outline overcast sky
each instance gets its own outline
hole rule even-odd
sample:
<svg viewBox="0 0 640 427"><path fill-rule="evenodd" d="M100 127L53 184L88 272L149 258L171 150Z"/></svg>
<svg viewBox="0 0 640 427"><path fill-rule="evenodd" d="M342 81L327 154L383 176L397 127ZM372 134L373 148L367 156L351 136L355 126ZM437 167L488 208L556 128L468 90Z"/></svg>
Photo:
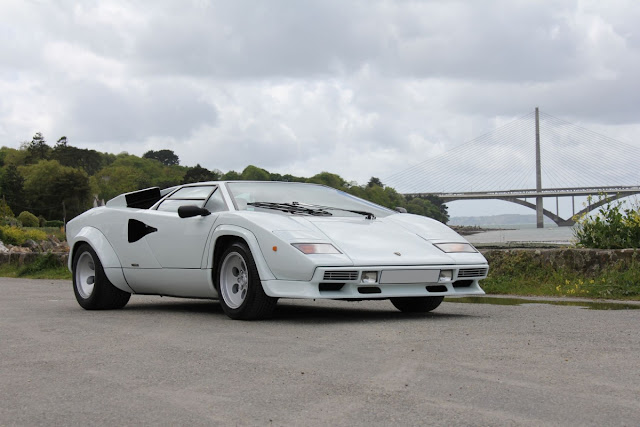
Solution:
<svg viewBox="0 0 640 427"><path fill-rule="evenodd" d="M372 176L384 178L460 145L540 107L542 111L629 144L640 145L640 3L636 0L585 1L517 0L450 1L298 0L89 1L4 0L0 1L0 143L15 148L41 131L51 146L63 134L73 146L115 153L126 151L140 156L149 149L172 149L184 165L240 171L250 163L274 172L308 176L327 170L363 184ZM473 214L462 201L450 205L451 214ZM534 212L514 206L519 213Z"/></svg>

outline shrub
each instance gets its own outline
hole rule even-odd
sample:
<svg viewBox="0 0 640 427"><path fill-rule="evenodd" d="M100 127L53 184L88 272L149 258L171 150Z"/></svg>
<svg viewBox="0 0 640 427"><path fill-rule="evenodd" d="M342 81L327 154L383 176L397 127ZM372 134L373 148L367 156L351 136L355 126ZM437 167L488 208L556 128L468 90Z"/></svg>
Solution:
<svg viewBox="0 0 640 427"><path fill-rule="evenodd" d="M44 227L51 227L60 228L64 226L64 222L60 220L49 220L44 223Z"/></svg>
<svg viewBox="0 0 640 427"><path fill-rule="evenodd" d="M47 239L47 233L41 230L35 229L24 229L12 226L2 225L0 228L0 240L4 243L14 245L22 245L26 240L30 239L36 241L41 241Z"/></svg>
<svg viewBox="0 0 640 427"><path fill-rule="evenodd" d="M15 216L13 212L9 206L4 199L3 197L1 200L0 198L0 216L13 218Z"/></svg>
<svg viewBox="0 0 640 427"><path fill-rule="evenodd" d="M30 239L39 242L43 240L47 239L48 236L47 233L41 230L37 229L25 229L27 230L23 230L24 234L25 240Z"/></svg>
<svg viewBox="0 0 640 427"><path fill-rule="evenodd" d="M24 234L18 227L10 226L0 226L0 238L4 244L19 245L25 242L24 238Z"/></svg>
<svg viewBox="0 0 640 427"><path fill-rule="evenodd" d="M640 247L640 211L637 205L629 208L624 208L625 202L623 201L607 202L604 206L600 208L595 216L589 216L585 215L578 219L574 230L574 234L578 242L578 246L590 248L607 249L613 249L636 248Z"/></svg>
<svg viewBox="0 0 640 427"><path fill-rule="evenodd" d="M21 222L23 226L28 227L38 227L39 225L39 221L37 217L31 213L27 211L23 211L18 215L17 219Z"/></svg>
<svg viewBox="0 0 640 427"><path fill-rule="evenodd" d="M5 217L0 218L0 225L8 225L18 227L20 224L20 222L14 217L5 216Z"/></svg>

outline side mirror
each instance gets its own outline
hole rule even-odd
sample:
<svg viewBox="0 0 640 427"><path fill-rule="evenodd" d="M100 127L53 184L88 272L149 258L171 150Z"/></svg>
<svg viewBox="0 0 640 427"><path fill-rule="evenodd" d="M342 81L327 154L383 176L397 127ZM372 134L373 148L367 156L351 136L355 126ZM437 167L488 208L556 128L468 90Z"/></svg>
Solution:
<svg viewBox="0 0 640 427"><path fill-rule="evenodd" d="M400 213L407 213L407 210L403 207L396 207L395 210Z"/></svg>
<svg viewBox="0 0 640 427"><path fill-rule="evenodd" d="M186 205L178 207L178 214L180 218L186 218L198 216L206 216L211 214L211 212L204 208L201 208L194 205Z"/></svg>

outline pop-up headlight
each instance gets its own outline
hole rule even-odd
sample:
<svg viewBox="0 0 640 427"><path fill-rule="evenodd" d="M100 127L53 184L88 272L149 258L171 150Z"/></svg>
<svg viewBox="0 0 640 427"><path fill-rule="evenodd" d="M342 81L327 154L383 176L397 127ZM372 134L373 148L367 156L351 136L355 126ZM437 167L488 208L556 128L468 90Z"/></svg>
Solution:
<svg viewBox="0 0 640 427"><path fill-rule="evenodd" d="M470 244L468 243L434 243L434 246L446 253L474 253L478 251Z"/></svg>
<svg viewBox="0 0 640 427"><path fill-rule="evenodd" d="M342 253L331 244L327 243L293 243L292 245L305 254L339 254Z"/></svg>

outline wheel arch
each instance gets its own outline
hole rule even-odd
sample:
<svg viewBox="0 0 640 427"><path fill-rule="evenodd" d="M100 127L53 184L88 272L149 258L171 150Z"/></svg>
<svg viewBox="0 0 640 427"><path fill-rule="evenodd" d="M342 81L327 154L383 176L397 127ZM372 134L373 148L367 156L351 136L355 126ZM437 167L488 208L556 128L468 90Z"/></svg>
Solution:
<svg viewBox="0 0 640 427"><path fill-rule="evenodd" d="M73 261L79 247L83 244L88 244L95 252L98 257L108 279L113 285L123 291L130 293L134 293L127 283L123 273L121 264L116 252L109 242L105 235L95 227L85 226L76 235L70 250L68 261L68 269L73 272Z"/></svg>
<svg viewBox="0 0 640 427"><path fill-rule="evenodd" d="M207 262L211 263L207 267L212 269L212 278L215 284L216 276L216 272L219 260L226 247L236 241L244 243L248 246L255 263L261 280L272 280L276 278L271 271L263 255L257 239L253 233L245 228L233 225L221 225L214 230L212 241L212 255Z"/></svg>

